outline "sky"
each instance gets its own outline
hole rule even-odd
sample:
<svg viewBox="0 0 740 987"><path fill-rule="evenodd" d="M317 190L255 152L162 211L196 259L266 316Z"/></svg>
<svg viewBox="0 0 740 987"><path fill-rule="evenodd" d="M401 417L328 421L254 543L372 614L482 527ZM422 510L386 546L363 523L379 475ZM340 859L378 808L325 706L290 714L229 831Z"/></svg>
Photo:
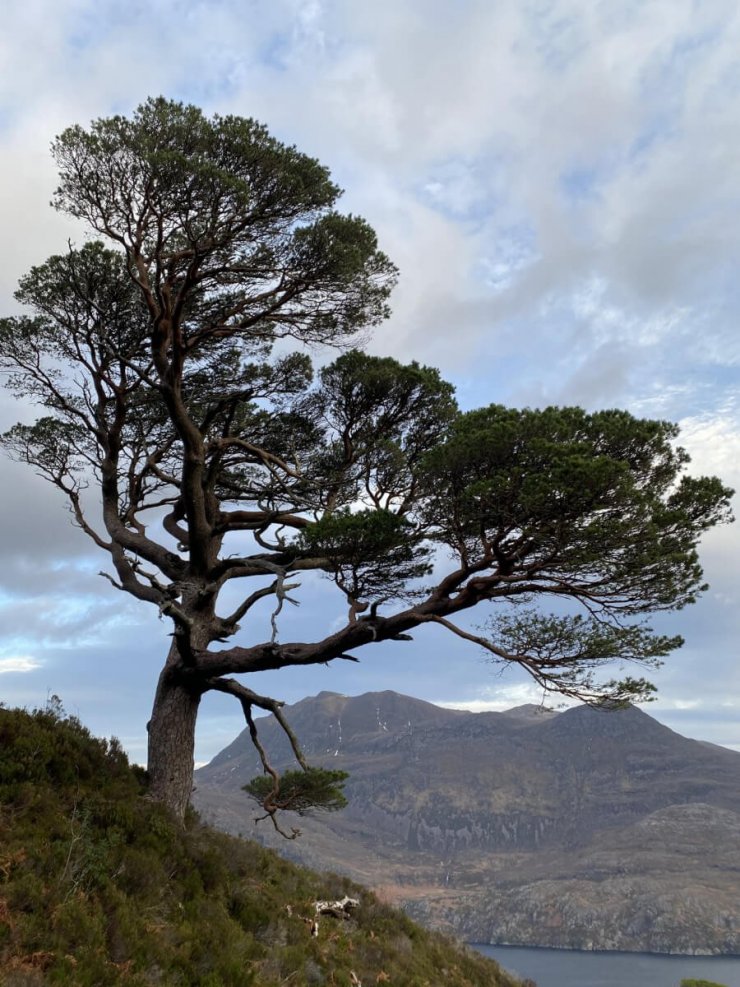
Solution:
<svg viewBox="0 0 740 987"><path fill-rule="evenodd" d="M324 0L95 0L27 0L4 11L0 47L0 313L14 314L16 281L33 265L85 238L83 229L48 207L56 182L48 144L66 126L130 110L149 96L162 94L217 112L256 117L278 138L320 158L344 191L342 209L365 216L401 272L391 316L368 344L369 351L441 367L465 409L495 402L521 407L574 404L678 421L696 473L714 473L740 488L740 178L740 9L734 0ZM54 693L97 734L118 736L135 761L145 760L145 726L170 630L147 605L127 598L97 574L106 562L71 523L60 499L30 468L0 461L0 702L39 707ZM660 696L646 711L682 734L740 749L740 524L710 532L701 549L710 588L697 604L654 625L687 641L654 677ZM424 628L411 643L388 643L361 653L361 662L252 676L251 687L291 702L326 689L349 694L388 689L468 709L501 709L542 698L520 673L499 673L472 647L436 628ZM343 606L324 581L307 581L300 610L287 609L280 630L285 641L323 634L342 619ZM232 699L208 696L199 721L197 759L207 761L244 726ZM32 414L6 394L0 394L0 428Z"/></svg>

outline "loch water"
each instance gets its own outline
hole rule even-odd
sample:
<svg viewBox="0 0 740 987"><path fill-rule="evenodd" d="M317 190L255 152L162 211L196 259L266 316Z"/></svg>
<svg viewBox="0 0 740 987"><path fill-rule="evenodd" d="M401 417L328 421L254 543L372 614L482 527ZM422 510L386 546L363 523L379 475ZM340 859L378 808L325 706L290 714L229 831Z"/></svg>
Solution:
<svg viewBox="0 0 740 987"><path fill-rule="evenodd" d="M485 955L492 957L506 969L522 978L534 980L539 987L679 987L682 979L689 978L701 979L731 987L740 987L740 957L670 956L651 954L616 952L589 952L569 950L488 945L471 943L472 947Z"/></svg>

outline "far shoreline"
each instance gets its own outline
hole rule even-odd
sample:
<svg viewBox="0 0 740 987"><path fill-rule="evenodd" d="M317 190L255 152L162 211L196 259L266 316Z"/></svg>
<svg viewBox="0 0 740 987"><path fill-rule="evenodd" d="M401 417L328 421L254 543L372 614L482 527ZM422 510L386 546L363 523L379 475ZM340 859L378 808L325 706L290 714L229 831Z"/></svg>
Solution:
<svg viewBox="0 0 740 987"><path fill-rule="evenodd" d="M499 949L520 949L545 951L550 950L555 950L559 952L580 953L587 955L597 954L615 956L644 956L668 959L733 959L740 960L740 953L696 952L692 953L662 952L643 950L615 950L594 948L590 949L578 947L550 945L533 945L517 943L490 943L469 941L465 940L465 944L472 948L484 947Z"/></svg>

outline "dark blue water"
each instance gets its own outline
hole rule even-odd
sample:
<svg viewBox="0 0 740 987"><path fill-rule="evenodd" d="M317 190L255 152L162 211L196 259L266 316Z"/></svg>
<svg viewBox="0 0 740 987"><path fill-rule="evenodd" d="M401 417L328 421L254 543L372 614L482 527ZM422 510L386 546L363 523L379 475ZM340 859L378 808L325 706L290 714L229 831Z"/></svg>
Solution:
<svg viewBox="0 0 740 987"><path fill-rule="evenodd" d="M730 987L740 987L740 957L700 957L668 956L634 953L594 952L470 944L478 951L497 960L505 968L520 977L534 980L539 987L679 987L681 980L687 978L703 979Z"/></svg>

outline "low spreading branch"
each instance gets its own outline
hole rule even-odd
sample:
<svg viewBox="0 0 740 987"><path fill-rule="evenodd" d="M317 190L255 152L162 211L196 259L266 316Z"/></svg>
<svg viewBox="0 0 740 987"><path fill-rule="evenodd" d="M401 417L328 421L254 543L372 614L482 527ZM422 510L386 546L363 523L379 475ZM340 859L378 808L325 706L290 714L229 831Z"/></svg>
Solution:
<svg viewBox="0 0 740 987"><path fill-rule="evenodd" d="M280 808L276 801L280 791L280 775L273 767L260 740L252 712L254 706L271 713L275 718L288 739L295 757L301 768L305 771L309 769L298 740L282 713L283 702L259 695L233 679L214 678L207 681L206 685L208 689L225 693L236 697L241 705L249 731L251 740L260 758L264 773L272 777L272 788L262 803L266 811L264 818L270 818L275 830L287 839L295 839L300 831L294 827L289 835L279 825L277 816Z"/></svg>

